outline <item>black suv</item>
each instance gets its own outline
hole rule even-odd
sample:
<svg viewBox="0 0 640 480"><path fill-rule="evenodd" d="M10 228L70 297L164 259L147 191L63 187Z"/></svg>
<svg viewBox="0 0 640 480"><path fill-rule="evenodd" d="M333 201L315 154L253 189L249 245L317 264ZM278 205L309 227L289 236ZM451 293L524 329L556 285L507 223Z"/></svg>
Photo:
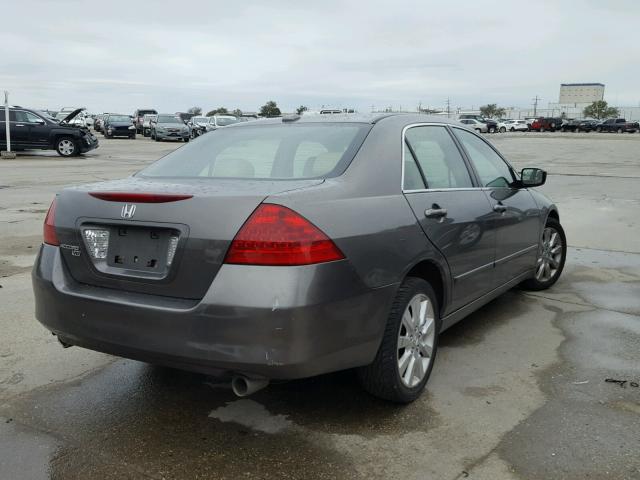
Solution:
<svg viewBox="0 0 640 480"><path fill-rule="evenodd" d="M76 109L59 122L45 113L34 110L20 107L11 107L9 111L11 150L44 149L42 150L55 149L60 156L69 157L85 153L98 147L98 139L84 126L69 125L69 121L85 109ZM5 131L6 126L5 109L0 107L0 149L5 150L7 146Z"/></svg>

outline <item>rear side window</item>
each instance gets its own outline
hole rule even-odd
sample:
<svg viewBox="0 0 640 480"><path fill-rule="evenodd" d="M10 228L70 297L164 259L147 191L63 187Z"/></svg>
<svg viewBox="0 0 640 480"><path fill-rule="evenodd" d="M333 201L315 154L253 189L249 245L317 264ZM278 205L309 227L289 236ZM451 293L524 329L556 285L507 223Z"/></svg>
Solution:
<svg viewBox="0 0 640 480"><path fill-rule="evenodd" d="M415 157L419 167L423 174L429 189L450 188L469 188L473 186L469 172L463 159L453 139L445 127L441 126L419 126L408 129L405 136L408 148ZM408 183L416 182L407 176L412 174L413 169L405 164L405 180L404 189L410 189Z"/></svg>
<svg viewBox="0 0 640 480"><path fill-rule="evenodd" d="M339 175L344 171L362 143L371 126L367 124L345 123L326 123L286 124L251 125L217 129L171 153L140 172L141 176L164 177L195 177L261 179L290 179L321 178Z"/></svg>

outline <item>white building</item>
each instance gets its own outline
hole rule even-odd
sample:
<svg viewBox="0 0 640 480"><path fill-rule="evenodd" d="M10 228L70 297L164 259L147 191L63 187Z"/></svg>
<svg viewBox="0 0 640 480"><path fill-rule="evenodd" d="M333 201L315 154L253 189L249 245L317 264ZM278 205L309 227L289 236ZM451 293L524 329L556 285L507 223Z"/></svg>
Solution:
<svg viewBox="0 0 640 480"><path fill-rule="evenodd" d="M600 83L564 83L560 85L559 99L558 104L563 105L577 107L590 105L594 102L603 100L605 85Z"/></svg>

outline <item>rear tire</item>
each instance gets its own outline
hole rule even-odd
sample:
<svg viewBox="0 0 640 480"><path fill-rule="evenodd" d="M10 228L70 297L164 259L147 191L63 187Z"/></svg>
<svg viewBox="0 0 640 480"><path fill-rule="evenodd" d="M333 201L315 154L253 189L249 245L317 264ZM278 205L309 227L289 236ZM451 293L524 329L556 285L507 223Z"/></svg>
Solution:
<svg viewBox="0 0 640 480"><path fill-rule="evenodd" d="M535 291L544 290L549 288L556 283L562 272L565 264L566 258L567 245L565 233L559 221L552 217L548 217L543 234L540 240L538 255L535 266L535 270L534 277L523 282L522 286L526 289ZM548 275L545 265L546 261L548 265ZM551 233L547 238L547 232ZM553 235L556 234L555 241Z"/></svg>
<svg viewBox="0 0 640 480"><path fill-rule="evenodd" d="M622 128L618 128L617 131L618 135L619 134L623 133L623 129Z"/></svg>
<svg viewBox="0 0 640 480"><path fill-rule="evenodd" d="M373 363L357 370L358 376L363 388L374 396L397 403L409 403L417 399L423 391L431 373L436 355L440 328L439 307L435 293L431 286L424 279L408 276L399 288L391 308L381 343ZM419 326L414 328L413 318Z"/></svg>

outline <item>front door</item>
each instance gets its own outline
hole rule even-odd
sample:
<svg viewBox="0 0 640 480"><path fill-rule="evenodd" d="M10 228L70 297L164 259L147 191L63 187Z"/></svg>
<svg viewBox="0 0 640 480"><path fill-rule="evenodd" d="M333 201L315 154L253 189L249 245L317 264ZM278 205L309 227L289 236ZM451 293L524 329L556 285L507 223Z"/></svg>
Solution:
<svg viewBox="0 0 640 480"><path fill-rule="evenodd" d="M516 175L508 163L496 152L491 145L478 135L460 128L452 128L466 152L486 196L491 205L490 220L496 230L495 285L500 286L534 267L538 249L540 230L540 211L527 188L515 188Z"/></svg>
<svg viewBox="0 0 640 480"><path fill-rule="evenodd" d="M28 143L30 146L39 147L48 145L49 141L49 133L51 128L44 120L34 113L26 111L17 111L16 114L21 123L28 127Z"/></svg>
<svg viewBox="0 0 640 480"><path fill-rule="evenodd" d="M406 197L428 239L437 247L447 260L453 281L451 302L447 314L469 303L491 290L493 283L493 265L495 250L495 233L488 222L492 208L483 191L475 187L466 162L446 126L433 125L417 125L406 130L404 150L404 178L403 189Z"/></svg>

